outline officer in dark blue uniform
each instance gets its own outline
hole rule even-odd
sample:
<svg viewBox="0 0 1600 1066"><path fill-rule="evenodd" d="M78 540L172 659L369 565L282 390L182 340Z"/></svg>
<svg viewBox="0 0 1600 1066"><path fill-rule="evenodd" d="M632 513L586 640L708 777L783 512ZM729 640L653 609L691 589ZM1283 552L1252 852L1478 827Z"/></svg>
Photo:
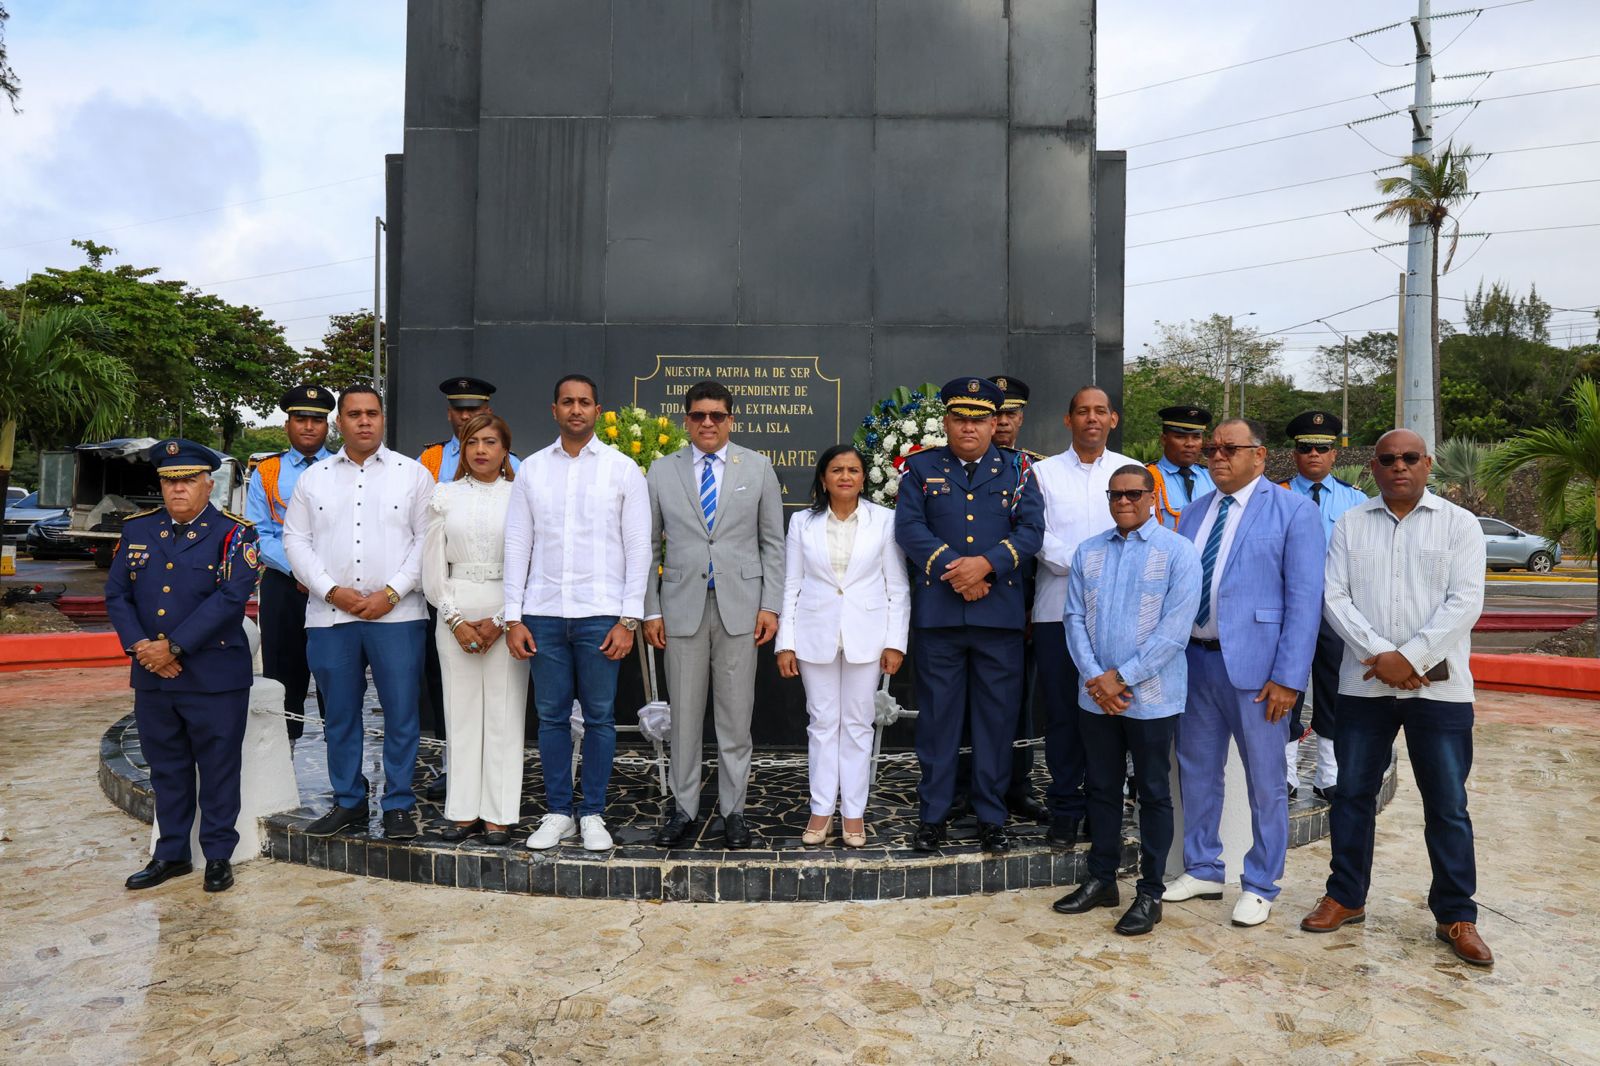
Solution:
<svg viewBox="0 0 1600 1066"><path fill-rule="evenodd" d="M152 862L126 880L128 889L145 889L191 871L190 838L196 807L196 768L199 772L200 840L206 860L204 887L207 892L225 891L234 883L230 861L239 839L235 826L240 810L241 756L252 676L252 658L242 624L245 606L257 582L259 555L256 532L245 520L215 509L209 501L219 454L190 440L170 439L155 444L148 456L159 472L164 506L127 519L106 583L106 612L133 661L131 683L141 747L149 765L160 831Z"/></svg>
<svg viewBox="0 0 1600 1066"><path fill-rule="evenodd" d="M973 754L971 797L983 849L994 852L1010 850L1004 829L1011 758L1024 675L1023 637L1026 619L1023 574L1026 561L1040 550L1043 531L1043 504L1030 479L1030 466L1012 451L993 445L994 417L1004 399L1002 390L988 379L967 376L948 383L940 393L947 410L944 422L948 444L906 457L896 502L896 538L914 570L912 624L916 631L917 753L920 766L920 823L912 843L918 850L933 851L943 844L956 781L963 718L970 711Z"/></svg>

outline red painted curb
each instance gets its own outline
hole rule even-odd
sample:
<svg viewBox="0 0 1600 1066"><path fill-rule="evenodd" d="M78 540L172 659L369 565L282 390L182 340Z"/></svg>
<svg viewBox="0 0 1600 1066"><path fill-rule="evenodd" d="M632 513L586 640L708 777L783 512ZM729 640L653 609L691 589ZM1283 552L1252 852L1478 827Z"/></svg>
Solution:
<svg viewBox="0 0 1600 1066"><path fill-rule="evenodd" d="M1485 689L1600 701L1600 659L1591 659L1538 655L1504 654L1473 654L1470 658L1470 667L1475 685Z"/></svg>
<svg viewBox="0 0 1600 1066"><path fill-rule="evenodd" d="M57 610L70 619L80 622L92 622L105 621L108 617L103 596L89 596L63 595L54 602ZM245 612L246 616L255 619L258 613L258 602L253 599L247 602Z"/></svg>
<svg viewBox="0 0 1600 1066"><path fill-rule="evenodd" d="M101 667L125 665L130 661L122 649L120 640L114 632L69 632L62 633L11 635L0 637L0 672L48 669Z"/></svg>
<svg viewBox="0 0 1600 1066"><path fill-rule="evenodd" d="M1590 620L1595 616L1593 611L1506 611L1484 611L1473 628L1474 632L1560 632Z"/></svg>

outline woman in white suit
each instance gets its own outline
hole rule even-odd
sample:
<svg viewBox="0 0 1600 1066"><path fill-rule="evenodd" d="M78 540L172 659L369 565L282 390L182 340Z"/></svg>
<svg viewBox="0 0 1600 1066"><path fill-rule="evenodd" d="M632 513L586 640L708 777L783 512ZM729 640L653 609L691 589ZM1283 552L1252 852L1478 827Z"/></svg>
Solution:
<svg viewBox="0 0 1600 1066"><path fill-rule="evenodd" d="M909 626L909 585L904 558L895 540L893 511L861 499L866 464L852 445L837 445L822 454L812 488L810 509L795 516L788 529L783 607L776 644L778 669L784 677L801 676L807 696L811 816L802 840L809 845L826 842L837 803L842 815L843 843L853 848L866 845L864 814L868 792L874 721L874 697L880 673L894 674L902 664Z"/></svg>

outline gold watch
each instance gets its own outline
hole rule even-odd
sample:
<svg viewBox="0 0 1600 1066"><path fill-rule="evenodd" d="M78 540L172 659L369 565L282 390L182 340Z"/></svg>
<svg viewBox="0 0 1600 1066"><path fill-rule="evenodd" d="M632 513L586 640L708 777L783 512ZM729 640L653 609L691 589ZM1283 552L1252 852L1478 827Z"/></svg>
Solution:
<svg viewBox="0 0 1600 1066"><path fill-rule="evenodd" d="M391 587L386 585L384 590L389 603L392 606L398 605L401 599L401 595Z"/></svg>

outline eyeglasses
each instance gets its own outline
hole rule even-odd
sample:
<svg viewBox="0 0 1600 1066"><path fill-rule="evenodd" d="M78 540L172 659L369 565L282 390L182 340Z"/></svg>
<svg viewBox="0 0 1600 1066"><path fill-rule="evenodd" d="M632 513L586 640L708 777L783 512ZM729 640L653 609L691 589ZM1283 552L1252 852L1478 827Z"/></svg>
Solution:
<svg viewBox="0 0 1600 1066"><path fill-rule="evenodd" d="M1202 454L1209 458L1220 454L1225 458L1231 459L1238 451L1260 448L1265 446L1250 444L1204 444L1201 449Z"/></svg>
<svg viewBox="0 0 1600 1066"><path fill-rule="evenodd" d="M1314 453L1319 454L1324 454L1332 450L1333 445L1325 444L1296 444L1296 451L1300 454L1305 455Z"/></svg>
<svg viewBox="0 0 1600 1066"><path fill-rule="evenodd" d="M1394 465L1396 461L1403 461L1407 467L1416 466L1424 456L1415 450L1402 453L1381 453L1375 456L1379 464L1386 468Z"/></svg>
<svg viewBox="0 0 1600 1066"><path fill-rule="evenodd" d="M693 411L687 413L686 417L691 423L700 424L708 420L716 425L720 425L731 417L730 413L722 411Z"/></svg>
<svg viewBox="0 0 1600 1066"><path fill-rule="evenodd" d="M1132 503L1136 503L1151 490L1141 488L1119 490L1111 489L1105 490L1109 502L1114 503L1119 499Z"/></svg>

